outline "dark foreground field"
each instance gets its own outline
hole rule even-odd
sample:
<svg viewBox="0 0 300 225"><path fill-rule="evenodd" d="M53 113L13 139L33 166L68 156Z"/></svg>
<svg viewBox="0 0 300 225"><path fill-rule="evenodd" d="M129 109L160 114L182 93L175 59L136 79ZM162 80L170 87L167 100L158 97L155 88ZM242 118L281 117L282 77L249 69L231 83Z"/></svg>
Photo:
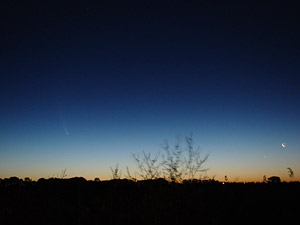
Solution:
<svg viewBox="0 0 300 225"><path fill-rule="evenodd" d="M214 181L202 183L198 182L182 184L169 183L164 180L134 182L127 180L117 180L97 182L86 181L82 178L73 178L69 179L52 179L46 180L42 179L37 182L7 182L1 181L0 190L0 218L1 224L51 224L55 225L72 224L173 224L263 224L290 224L297 221L299 215L300 182L286 183L249 183L245 184L239 183L230 183L224 184Z"/></svg>

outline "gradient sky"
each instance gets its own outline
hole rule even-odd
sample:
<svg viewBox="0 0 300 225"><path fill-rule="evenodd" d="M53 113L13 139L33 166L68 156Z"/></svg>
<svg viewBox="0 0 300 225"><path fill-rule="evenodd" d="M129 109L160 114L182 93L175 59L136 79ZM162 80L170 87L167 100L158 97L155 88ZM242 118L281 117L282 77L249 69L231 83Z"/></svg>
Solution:
<svg viewBox="0 0 300 225"><path fill-rule="evenodd" d="M136 168L130 154L144 151L156 153L161 150L162 141L167 139L174 144L178 135L184 137L192 132L197 145L210 156L206 166L210 168L207 175L223 181L226 174L230 181L262 180L263 176L279 175L283 180L289 180L286 167L294 169L295 180L300 180L300 58L299 8L288 1L242 1L237 4L221 1L161 1L157 4L149 1L111 1L99 4L89 1L66 3L53 1L48 4L25 1L18 4L8 1L0 8L0 177L17 176L23 178L28 176L34 179L53 176L67 168L68 177L81 176L91 179L98 177L105 179L110 178L110 167L119 163L124 175L127 165L132 171ZM280 146L285 141L287 148Z"/></svg>

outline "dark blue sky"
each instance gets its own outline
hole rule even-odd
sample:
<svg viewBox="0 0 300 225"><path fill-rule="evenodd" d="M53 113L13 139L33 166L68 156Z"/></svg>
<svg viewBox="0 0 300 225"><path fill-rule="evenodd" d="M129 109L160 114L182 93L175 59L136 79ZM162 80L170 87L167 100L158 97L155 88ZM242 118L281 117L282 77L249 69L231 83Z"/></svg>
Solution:
<svg viewBox="0 0 300 225"><path fill-rule="evenodd" d="M163 139L173 140L178 135L187 135L192 131L198 144L211 155L208 163L211 168L210 176L217 175L221 180L226 174L240 180L259 179L265 174L287 176L286 167L292 167L296 175L300 172L299 162L300 132L300 103L299 8L290 1L246 1L242 3L194 1L166 1L156 3L148 1L131 2L126 1L102 3L87 1L67 3L56 2L46 3L27 2L17 3L8 2L1 6L0 95L0 176L50 176L64 168L68 168L70 176L108 177L109 166L119 163L124 167L132 164L129 153L145 151L158 152ZM288 151L280 146L282 142L286 142Z"/></svg>

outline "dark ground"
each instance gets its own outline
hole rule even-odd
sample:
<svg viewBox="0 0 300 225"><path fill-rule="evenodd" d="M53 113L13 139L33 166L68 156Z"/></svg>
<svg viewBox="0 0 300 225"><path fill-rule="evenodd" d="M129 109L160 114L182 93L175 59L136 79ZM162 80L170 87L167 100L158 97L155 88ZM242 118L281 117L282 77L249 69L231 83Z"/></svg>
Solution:
<svg viewBox="0 0 300 225"><path fill-rule="evenodd" d="M300 182L282 183L229 183L223 184L216 181L187 183L183 184L169 183L161 179L154 181L143 181L135 182L127 180L116 180L97 182L87 181L83 178L72 178L70 179L41 179L37 182L25 182L21 180L1 180L0 191L0 214L1 224L51 224L55 225L72 224L183 224L264 224L291 224L296 221L299 213L300 187Z"/></svg>

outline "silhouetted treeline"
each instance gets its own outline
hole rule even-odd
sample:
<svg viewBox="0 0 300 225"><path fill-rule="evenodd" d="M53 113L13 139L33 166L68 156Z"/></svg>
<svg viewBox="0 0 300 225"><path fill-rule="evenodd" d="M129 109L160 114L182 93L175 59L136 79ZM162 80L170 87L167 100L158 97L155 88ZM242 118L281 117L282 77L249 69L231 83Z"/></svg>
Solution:
<svg viewBox="0 0 300 225"><path fill-rule="evenodd" d="M247 224L259 224L264 223L269 224L273 222L287 224L295 220L299 211L298 203L300 199L300 182L280 183L223 183L213 180L204 181L194 180L181 183L169 182L163 179L139 181L135 182L130 180L88 181L81 177L66 179L58 179L54 178L46 179L42 178L36 181L14 178L0 179L0 220L6 224L130 224L224 224L228 223Z"/></svg>

